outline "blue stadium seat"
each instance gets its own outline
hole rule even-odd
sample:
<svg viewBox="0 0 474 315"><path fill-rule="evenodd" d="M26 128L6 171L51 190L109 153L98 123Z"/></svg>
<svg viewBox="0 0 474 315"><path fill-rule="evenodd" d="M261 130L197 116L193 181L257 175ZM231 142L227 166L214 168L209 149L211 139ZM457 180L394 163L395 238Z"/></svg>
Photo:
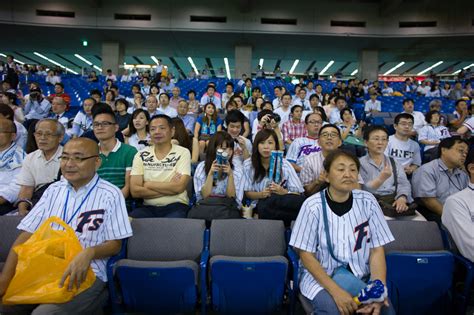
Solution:
<svg viewBox="0 0 474 315"><path fill-rule="evenodd" d="M436 222L416 221L406 221L390 220L388 224L396 240L385 246L387 269L387 285L390 298L398 315L419 314L448 314L451 307L452 282L453 278L454 262L453 254L445 249L440 231Z"/></svg>
<svg viewBox="0 0 474 315"><path fill-rule="evenodd" d="M229 219L231 220L213 220L211 228L210 253L211 258L209 263L210 275L211 301L213 309L219 313L230 314L271 314L281 309L287 280L288 260L284 256L286 251L285 232L283 221Z"/></svg>
<svg viewBox="0 0 474 315"><path fill-rule="evenodd" d="M205 233L205 224L204 220L182 219L156 218L152 219L135 219L131 222L134 235L128 240L126 258L122 257L111 260L108 265L109 287L114 313L123 312L143 312L157 314L163 314L191 312L195 310L198 299L198 280L200 276L205 279L206 270L205 263L201 263L201 255L206 260L206 243L208 239ZM205 297L207 296L206 286L201 293Z"/></svg>

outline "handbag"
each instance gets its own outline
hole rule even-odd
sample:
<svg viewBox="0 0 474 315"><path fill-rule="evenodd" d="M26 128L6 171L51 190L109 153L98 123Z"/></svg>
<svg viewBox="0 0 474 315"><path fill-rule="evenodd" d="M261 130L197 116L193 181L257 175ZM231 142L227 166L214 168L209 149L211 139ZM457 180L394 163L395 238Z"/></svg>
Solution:
<svg viewBox="0 0 474 315"><path fill-rule="evenodd" d="M211 196L203 199L199 201L192 207L188 213L188 218L201 219L205 220L210 221L214 219L233 219L241 217L240 211L236 202L234 198L224 197L219 197Z"/></svg>
<svg viewBox="0 0 474 315"><path fill-rule="evenodd" d="M412 216L416 214L415 211L417 207L416 203L409 204L409 209L403 212L397 212L393 204L395 201L396 193L398 189L398 173L394 159L390 156L389 159L392 167L394 178L395 192L391 194L380 196L382 195L375 195L376 198L381 208L384 215L389 217Z"/></svg>
<svg viewBox="0 0 474 315"><path fill-rule="evenodd" d="M343 265L336 268L331 276L332 280L341 288L352 295L353 297L356 296L368 285L364 281L358 278L348 269L349 265L335 257L333 250L329 232L325 192L321 191L320 193L322 201L323 215L324 226L326 238L327 246L330 254L333 259L342 264Z"/></svg>
<svg viewBox="0 0 474 315"><path fill-rule="evenodd" d="M62 174L60 168L57 175L57 176L52 182L48 183L45 184L35 191L33 193L32 198L31 196L32 207L38 203L42 196L49 186L58 181L60 181L61 177Z"/></svg>
<svg viewBox="0 0 474 315"><path fill-rule="evenodd" d="M283 195L273 194L269 197L261 200L257 203L256 210L260 219L283 220L286 226L289 226L293 220L296 220L300 209L306 198L303 195L290 193Z"/></svg>

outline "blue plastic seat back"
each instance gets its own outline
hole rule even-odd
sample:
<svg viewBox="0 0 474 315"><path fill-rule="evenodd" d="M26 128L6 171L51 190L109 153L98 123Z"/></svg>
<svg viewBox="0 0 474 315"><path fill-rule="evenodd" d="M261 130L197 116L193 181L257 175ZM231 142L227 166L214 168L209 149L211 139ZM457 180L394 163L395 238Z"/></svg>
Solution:
<svg viewBox="0 0 474 315"><path fill-rule="evenodd" d="M134 234L128 241L127 259L118 261L115 274L123 297L123 306L128 311L136 311L157 314L164 314L194 311L197 301L198 265L203 246L205 220L157 218L149 219L135 219L131 222Z"/></svg>
<svg viewBox="0 0 474 315"><path fill-rule="evenodd" d="M387 266L387 284L390 298L398 315L421 314L447 314L451 303L451 295L452 277L454 269L454 257L449 251L441 251L440 252L422 253L394 253L388 254L386 258Z"/></svg>
<svg viewBox="0 0 474 315"><path fill-rule="evenodd" d="M387 269L387 283L390 298L398 315L425 314L447 314L451 304L451 294L454 265L454 257L451 252L444 249L444 245L438 225L434 222L420 221L400 221L395 220L387 222L396 241L385 245Z"/></svg>
<svg viewBox="0 0 474 315"><path fill-rule="evenodd" d="M234 220L214 220L211 226L210 257L210 272L212 304L214 309L223 313L245 314L268 313L273 313L281 308L287 276L288 262L284 256L286 250L285 229L282 221L262 220L246 220L238 219Z"/></svg>
<svg viewBox="0 0 474 315"><path fill-rule="evenodd" d="M117 268L116 273L119 280L124 304L126 309L137 312L168 314L175 313L190 312L194 310L197 300L197 289L194 280L194 274L192 270L188 268L136 268L123 266Z"/></svg>
<svg viewBox="0 0 474 315"><path fill-rule="evenodd" d="M285 286L287 270L287 263L283 261L263 262L241 262L221 260L212 263L211 272L212 286L211 286L213 306L214 310L228 314L230 313L237 314L269 314L281 308Z"/></svg>
<svg viewBox="0 0 474 315"><path fill-rule="evenodd" d="M377 125L384 126L385 125L384 118L382 117L373 117L372 119L372 123L373 125Z"/></svg>

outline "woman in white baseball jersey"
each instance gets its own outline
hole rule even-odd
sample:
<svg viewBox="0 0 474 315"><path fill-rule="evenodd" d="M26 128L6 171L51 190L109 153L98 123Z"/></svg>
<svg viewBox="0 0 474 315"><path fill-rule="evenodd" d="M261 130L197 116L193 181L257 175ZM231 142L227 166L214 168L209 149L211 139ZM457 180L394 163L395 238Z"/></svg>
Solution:
<svg viewBox="0 0 474 315"><path fill-rule="evenodd" d="M384 250L382 246L394 240L376 200L369 192L352 189L357 182L360 164L357 158L351 153L341 150L335 150L328 155L324 162L324 166L329 187L307 199L301 208L293 229L290 243L299 253L302 264L302 270L300 282L301 293L312 302L315 314L351 314L357 311L368 314L394 314L393 308L389 306L388 299L381 303L370 303L358 308L351 295L339 286L332 278L334 271L339 267L346 267L356 277L365 282L378 279L386 283L386 267ZM326 236L324 212L326 212L329 237ZM328 244L332 245L332 256Z"/></svg>

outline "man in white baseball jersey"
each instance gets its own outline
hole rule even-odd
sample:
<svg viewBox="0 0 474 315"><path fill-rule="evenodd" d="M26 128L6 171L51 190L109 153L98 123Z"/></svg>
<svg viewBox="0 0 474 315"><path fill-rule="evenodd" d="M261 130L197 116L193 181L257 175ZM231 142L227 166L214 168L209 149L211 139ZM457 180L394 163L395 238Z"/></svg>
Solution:
<svg viewBox="0 0 474 315"><path fill-rule="evenodd" d="M68 290L75 285L79 288L85 278L89 265L97 277L92 287L73 298L70 302L59 304L53 304L31 305L30 309L34 309L34 314L90 314L95 312L97 307L101 307L100 303L94 303L105 290L107 281L106 266L107 259L120 251L122 240L131 236L132 232L128 218L124 198L119 188L112 184L99 178L96 172L101 163L97 144L92 140L85 138L77 138L69 141L65 146L61 158L61 170L65 179L52 184L44 193L41 199L25 218L21 222L18 227L22 232L12 247L26 242L45 220L52 216L59 217L74 229L79 240L84 249L72 260L58 284L62 287L69 278ZM4 294L15 273L18 258L15 252L11 250L0 276L0 297ZM4 306L1 311L6 311Z"/></svg>
<svg viewBox="0 0 474 315"><path fill-rule="evenodd" d="M315 112L308 114L305 118L305 122L307 133L306 137L301 137L297 138L293 141L289 147L288 152L286 157L298 174L301 172L303 164L305 158L313 154L321 151L321 147L319 146L318 139L319 131L323 123L323 120L320 113Z"/></svg>
<svg viewBox="0 0 474 315"><path fill-rule="evenodd" d="M326 156L332 151L340 147L342 143L340 131L335 125L327 124L320 129L318 141L321 148L321 151L311 155L304 159L304 160L300 174L300 179L304 187L306 196L309 196L321 190L325 184L323 162Z"/></svg>
<svg viewBox="0 0 474 315"><path fill-rule="evenodd" d="M367 314L394 314L394 310L389 304L387 299L382 303L376 303L366 304L358 309L352 295L335 282L331 276L335 270L344 268L366 284L368 280L378 280L386 284L386 271L385 256L383 246L394 240L385 220L382 212L374 196L368 192L359 190L352 190L357 181L360 164L357 158L351 153L340 150L335 150L328 155L324 162L324 168L327 174L325 179L329 187L307 199L302 206L293 228L290 243L299 253L302 267L302 272L299 285L302 294L312 302L314 314L352 314L356 311Z"/></svg>

